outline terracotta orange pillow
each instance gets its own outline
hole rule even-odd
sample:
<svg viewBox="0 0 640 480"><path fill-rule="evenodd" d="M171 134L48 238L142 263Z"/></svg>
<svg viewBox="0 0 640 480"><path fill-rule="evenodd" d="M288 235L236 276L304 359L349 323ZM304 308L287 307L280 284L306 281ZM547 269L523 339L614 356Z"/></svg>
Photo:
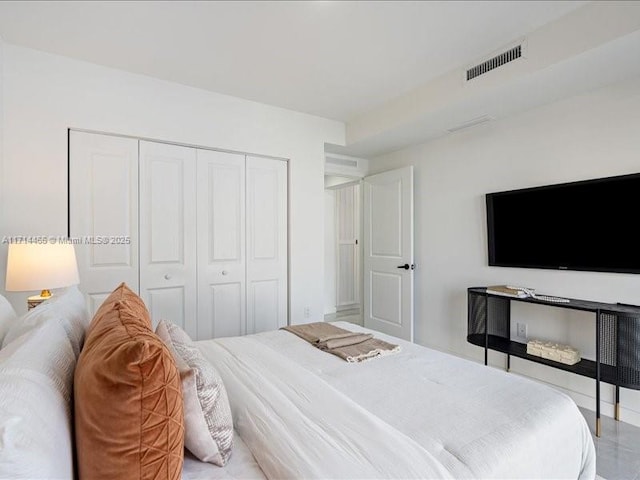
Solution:
<svg viewBox="0 0 640 480"><path fill-rule="evenodd" d="M140 297L123 283L112 292L96 313L89 327L83 349L79 357L74 378L75 433L79 477L91 479L180 479L182 474L184 439L183 401L179 374L171 354L165 345L152 330L148 311Z"/></svg>

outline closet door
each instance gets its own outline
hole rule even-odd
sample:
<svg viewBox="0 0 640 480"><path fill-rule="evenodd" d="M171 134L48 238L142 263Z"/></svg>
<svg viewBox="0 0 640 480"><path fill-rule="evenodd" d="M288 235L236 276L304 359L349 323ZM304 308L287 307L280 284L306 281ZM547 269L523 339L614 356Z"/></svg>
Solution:
<svg viewBox="0 0 640 480"><path fill-rule="evenodd" d="M247 156L246 162L247 216L247 333L255 333L279 328L287 324L287 287L287 164L283 161Z"/></svg>
<svg viewBox="0 0 640 480"><path fill-rule="evenodd" d="M121 282L125 282L134 292L138 290L138 140L107 135L71 131L69 138L69 235L79 242L75 246L82 292L86 295L88 311L92 316L106 298Z"/></svg>
<svg viewBox="0 0 640 480"><path fill-rule="evenodd" d="M245 159L244 155L205 150L197 150L197 218L198 238L197 242L198 270L198 314L197 339L242 335L246 333L246 287L245 234Z"/></svg>
<svg viewBox="0 0 640 480"><path fill-rule="evenodd" d="M140 293L147 306L152 318L154 328L161 319L168 320L179 325L191 336L195 337L197 332L196 323L197 308L196 273L196 149L154 142L140 141Z"/></svg>

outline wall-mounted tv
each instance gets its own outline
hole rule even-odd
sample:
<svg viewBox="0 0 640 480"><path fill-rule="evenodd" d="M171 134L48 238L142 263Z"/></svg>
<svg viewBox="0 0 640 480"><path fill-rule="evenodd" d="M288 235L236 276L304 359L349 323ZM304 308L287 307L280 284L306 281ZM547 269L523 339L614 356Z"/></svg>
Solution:
<svg viewBox="0 0 640 480"><path fill-rule="evenodd" d="M640 234L636 233L640 216L640 174L627 175L485 194L488 235L488 261L490 266L607 272L640 273Z"/></svg>

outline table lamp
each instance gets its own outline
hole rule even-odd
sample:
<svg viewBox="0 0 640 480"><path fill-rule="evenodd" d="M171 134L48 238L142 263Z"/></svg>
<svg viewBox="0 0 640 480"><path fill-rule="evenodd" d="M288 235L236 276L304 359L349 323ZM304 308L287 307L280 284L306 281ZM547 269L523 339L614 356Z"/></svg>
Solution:
<svg viewBox="0 0 640 480"><path fill-rule="evenodd" d="M80 283L74 248L73 244L9 244L8 249L6 280L6 291L24 291L41 290L40 295L28 297L28 308L31 309L52 296L50 289L66 287Z"/></svg>

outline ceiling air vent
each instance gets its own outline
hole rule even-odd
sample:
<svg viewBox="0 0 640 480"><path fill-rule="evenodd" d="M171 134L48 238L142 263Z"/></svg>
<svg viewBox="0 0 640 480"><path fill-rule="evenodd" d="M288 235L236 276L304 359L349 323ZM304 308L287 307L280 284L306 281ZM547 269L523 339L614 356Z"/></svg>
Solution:
<svg viewBox="0 0 640 480"><path fill-rule="evenodd" d="M466 80L469 81L492 70L519 58L522 56L522 45L518 45L484 62L470 68L466 72Z"/></svg>
<svg viewBox="0 0 640 480"><path fill-rule="evenodd" d="M358 164L357 160L344 159L340 159L333 157L326 157L326 163L345 167L350 167L357 168Z"/></svg>
<svg viewBox="0 0 640 480"><path fill-rule="evenodd" d="M472 119L453 127L446 130L450 133L453 133L459 131L478 125L488 122L493 120L493 117L487 115L483 115Z"/></svg>

